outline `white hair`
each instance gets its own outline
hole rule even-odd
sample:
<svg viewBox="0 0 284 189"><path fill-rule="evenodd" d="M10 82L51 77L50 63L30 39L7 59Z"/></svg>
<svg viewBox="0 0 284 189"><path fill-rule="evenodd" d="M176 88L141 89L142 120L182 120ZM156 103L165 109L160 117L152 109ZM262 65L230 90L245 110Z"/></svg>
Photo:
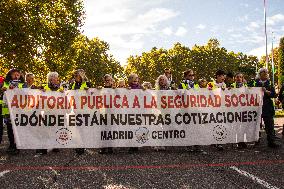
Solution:
<svg viewBox="0 0 284 189"><path fill-rule="evenodd" d="M149 82L143 82L142 86L143 88L152 89L152 84Z"/></svg>
<svg viewBox="0 0 284 189"><path fill-rule="evenodd" d="M34 77L36 76L32 73L26 73L25 78L26 81L28 77Z"/></svg>
<svg viewBox="0 0 284 189"><path fill-rule="evenodd" d="M170 84L168 81L168 78L164 75L160 75L155 82L155 88L158 90L160 90L161 87L159 83L160 79L163 78L166 80L166 87L169 88Z"/></svg>
<svg viewBox="0 0 284 189"><path fill-rule="evenodd" d="M47 83L49 83L49 81L53 78L58 78L59 76L60 75L56 72L49 72L47 75Z"/></svg>
<svg viewBox="0 0 284 189"><path fill-rule="evenodd" d="M266 68L260 68L256 76L256 79L260 79L260 74L264 72L268 73L268 69ZM268 78L269 80L269 76L268 74Z"/></svg>

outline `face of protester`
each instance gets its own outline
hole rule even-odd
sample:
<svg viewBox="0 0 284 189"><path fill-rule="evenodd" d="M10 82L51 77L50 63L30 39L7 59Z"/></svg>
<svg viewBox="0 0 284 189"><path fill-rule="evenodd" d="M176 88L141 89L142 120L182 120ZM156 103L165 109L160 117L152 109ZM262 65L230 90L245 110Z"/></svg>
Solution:
<svg viewBox="0 0 284 189"><path fill-rule="evenodd" d="M143 84L143 88L146 89L152 89L152 87L150 83L146 83L148 84Z"/></svg>
<svg viewBox="0 0 284 189"><path fill-rule="evenodd" d="M207 88L207 81L205 80L201 81L199 84L200 88Z"/></svg>
<svg viewBox="0 0 284 189"><path fill-rule="evenodd" d="M132 80L132 84L136 84L135 85L139 84L139 79L140 78L136 77Z"/></svg>
<svg viewBox="0 0 284 189"><path fill-rule="evenodd" d="M164 75L165 73L165 75L169 80L171 77L171 71L169 70L165 70Z"/></svg>
<svg viewBox="0 0 284 189"><path fill-rule="evenodd" d="M167 85L167 81L165 77L160 77L159 80L159 85L164 87L165 86Z"/></svg>
<svg viewBox="0 0 284 189"><path fill-rule="evenodd" d="M264 71L260 73L260 78L263 82L264 81L268 79L268 73L265 71Z"/></svg>
<svg viewBox="0 0 284 189"><path fill-rule="evenodd" d="M188 80L189 80L193 81L194 79L194 73L192 72L190 72L187 74L185 79Z"/></svg>
<svg viewBox="0 0 284 189"><path fill-rule="evenodd" d="M19 80L20 78L20 73L16 71L17 72L12 72L11 76L12 80Z"/></svg>
<svg viewBox="0 0 284 189"><path fill-rule="evenodd" d="M113 81L112 77L105 77L104 82L105 87L111 87L113 85Z"/></svg>
<svg viewBox="0 0 284 189"><path fill-rule="evenodd" d="M216 81L217 83L221 83L225 81L225 75L217 75Z"/></svg>
<svg viewBox="0 0 284 189"><path fill-rule="evenodd" d="M29 86L33 85L34 81L34 76L31 75L26 78L26 82L27 82Z"/></svg>
<svg viewBox="0 0 284 189"><path fill-rule="evenodd" d="M82 78L81 77L77 72L74 76L75 81L78 83L82 82Z"/></svg>
<svg viewBox="0 0 284 189"><path fill-rule="evenodd" d="M239 74L235 76L235 82L239 83L243 83L243 75L241 74Z"/></svg>
<svg viewBox="0 0 284 189"><path fill-rule="evenodd" d="M59 85L60 83L59 78L57 77L51 77L50 82L51 84L55 85Z"/></svg>
<svg viewBox="0 0 284 189"><path fill-rule="evenodd" d="M233 83L234 82L234 78L230 77L226 77L226 81L229 83Z"/></svg>
<svg viewBox="0 0 284 189"><path fill-rule="evenodd" d="M119 81L118 84L117 88L125 88L125 81Z"/></svg>

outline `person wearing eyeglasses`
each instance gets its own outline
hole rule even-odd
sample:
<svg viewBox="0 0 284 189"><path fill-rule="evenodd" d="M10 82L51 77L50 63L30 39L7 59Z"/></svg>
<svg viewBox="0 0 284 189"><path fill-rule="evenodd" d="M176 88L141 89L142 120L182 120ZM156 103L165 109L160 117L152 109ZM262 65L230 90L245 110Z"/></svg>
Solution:
<svg viewBox="0 0 284 189"><path fill-rule="evenodd" d="M180 84L178 87L178 89L185 89L189 90L190 89L199 88L197 83L196 85L194 82L194 74L193 70L189 69L190 70L186 70L184 73L184 79Z"/></svg>

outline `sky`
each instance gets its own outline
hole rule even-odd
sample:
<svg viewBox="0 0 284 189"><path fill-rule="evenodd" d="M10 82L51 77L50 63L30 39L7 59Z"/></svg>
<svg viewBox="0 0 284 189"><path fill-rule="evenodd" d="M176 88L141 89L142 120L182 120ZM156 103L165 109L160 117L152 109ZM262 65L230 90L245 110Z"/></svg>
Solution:
<svg viewBox="0 0 284 189"><path fill-rule="evenodd" d="M174 43L178 42L190 48L195 45L205 45L210 38L217 38L222 46L230 51L241 52L251 55L260 56L265 54L264 15L263 0L84 0L84 4L86 15L85 24L82 29L83 33L90 38L96 37L109 43L110 47L110 53L124 66L129 55L140 55L144 52L151 50L153 47L170 49ZM267 18L268 50L271 50L272 38L275 47L279 45L279 39L284 36L284 0L266 0L267 8L266 12Z"/></svg>

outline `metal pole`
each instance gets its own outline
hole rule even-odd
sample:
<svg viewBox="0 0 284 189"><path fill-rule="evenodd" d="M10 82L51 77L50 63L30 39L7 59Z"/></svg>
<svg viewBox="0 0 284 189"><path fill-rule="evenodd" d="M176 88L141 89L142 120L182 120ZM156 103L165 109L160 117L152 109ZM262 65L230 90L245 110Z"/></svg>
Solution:
<svg viewBox="0 0 284 189"><path fill-rule="evenodd" d="M268 55L267 40L267 33L266 18L266 0L264 0L264 22L265 26L264 31L265 29L264 33L265 31L265 40L266 54L266 67L268 70L268 58L269 60Z"/></svg>

